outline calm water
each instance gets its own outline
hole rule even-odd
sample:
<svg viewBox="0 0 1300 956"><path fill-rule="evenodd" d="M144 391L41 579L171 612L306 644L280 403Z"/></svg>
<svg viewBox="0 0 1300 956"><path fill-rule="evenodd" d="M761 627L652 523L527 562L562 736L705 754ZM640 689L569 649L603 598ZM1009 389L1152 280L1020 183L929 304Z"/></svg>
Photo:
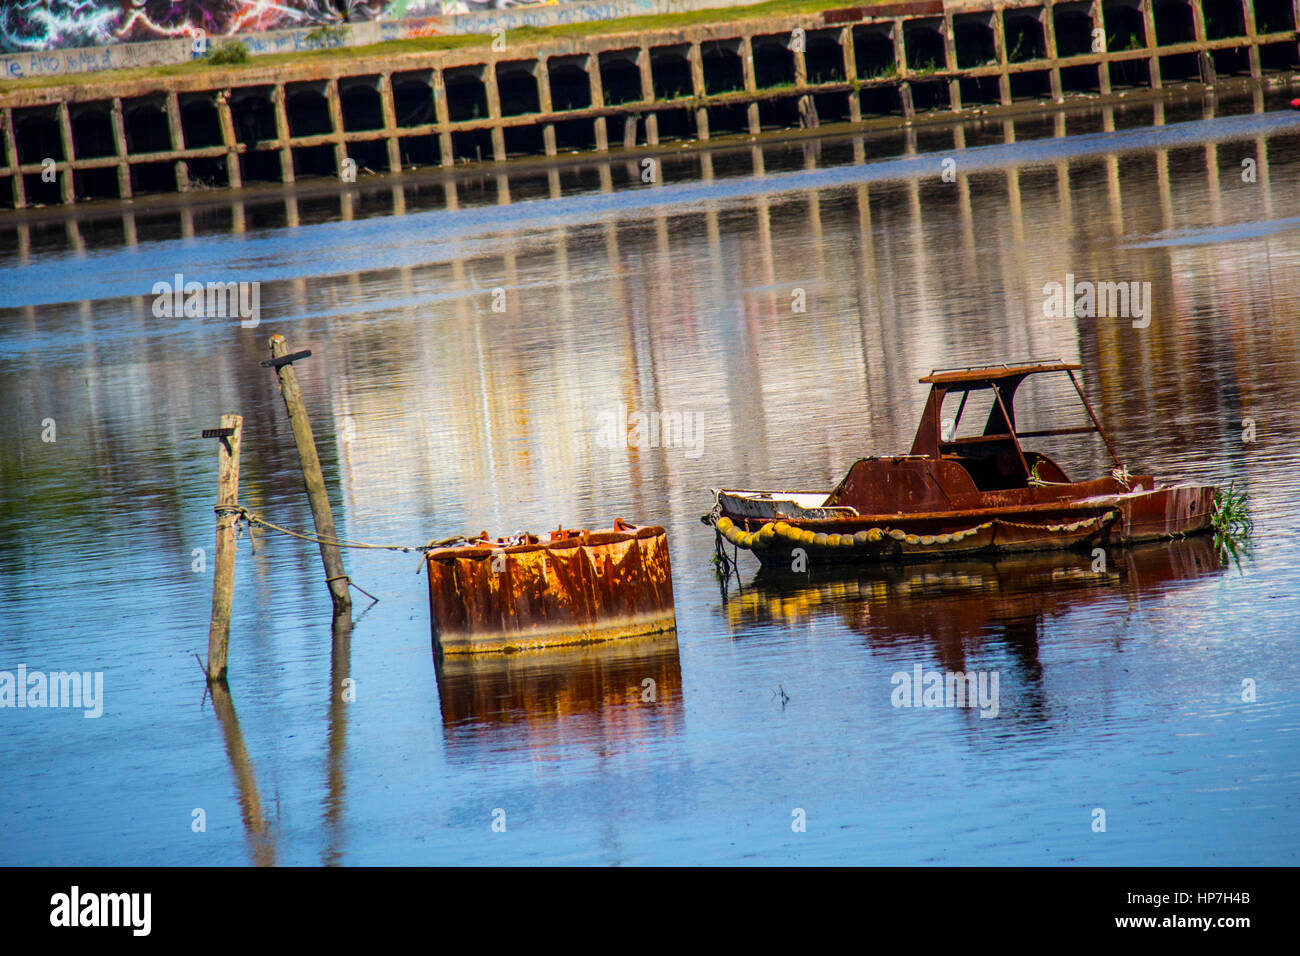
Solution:
<svg viewBox="0 0 1300 956"><path fill-rule="evenodd" d="M1197 101L890 134L665 154L651 184L636 159L465 176L190 198L0 220L0 669L103 671L104 716L54 709L0 709L0 864L855 863L1294 864L1300 845L1300 660L1295 654L1300 587L1300 118L1278 98ZM1257 521L1252 553L1225 566L1203 540L1116 554L1101 571L1086 557L939 565L787 580L758 577L752 560L724 589L713 573L713 536L699 522L717 485L831 487L858 455L907 450L926 391L915 379L934 367L1057 356L1084 364L1086 387L1130 469L1245 486ZM669 529L677 603L675 638L435 668L424 579L412 553L346 552L351 577L382 600L332 636L328 596L315 549L282 536L240 542L229 693L207 698L195 654L206 654L216 451L197 435L228 410L245 415L241 500L289 527L311 526L275 376L259 366L274 331L314 355L298 366L343 536L412 545L460 532L607 526L617 516ZM150 288L180 271L187 279L261 281L261 325L152 316ZM1001 711L893 708L891 675L914 667L998 671ZM1151 283L1151 321L1043 317L1043 285L1067 278ZM606 449L597 442L602 414L628 408L699 415L699 446ZM1087 444L1052 449L1070 473L1102 471L1104 456ZM356 700L330 693L350 676Z"/></svg>

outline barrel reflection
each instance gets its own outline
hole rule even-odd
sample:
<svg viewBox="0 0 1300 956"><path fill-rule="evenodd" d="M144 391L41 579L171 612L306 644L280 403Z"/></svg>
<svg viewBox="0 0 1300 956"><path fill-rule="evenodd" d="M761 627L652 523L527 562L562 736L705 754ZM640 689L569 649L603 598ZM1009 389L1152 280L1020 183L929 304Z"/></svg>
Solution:
<svg viewBox="0 0 1300 956"><path fill-rule="evenodd" d="M573 744L584 745L601 752L630 749L682 730L684 715L681 671L675 630L655 635L570 648L553 648L509 654L483 654L434 657L444 736L453 755L472 757L478 749L542 749Z"/></svg>

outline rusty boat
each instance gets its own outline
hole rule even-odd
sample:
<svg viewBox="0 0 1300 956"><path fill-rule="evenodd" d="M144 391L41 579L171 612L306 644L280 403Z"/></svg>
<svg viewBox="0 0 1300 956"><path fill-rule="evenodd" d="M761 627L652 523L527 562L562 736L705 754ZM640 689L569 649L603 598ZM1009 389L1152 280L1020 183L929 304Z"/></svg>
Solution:
<svg viewBox="0 0 1300 956"><path fill-rule="evenodd" d="M546 540L524 532L508 538L489 539L486 533L456 546L432 549L426 556L435 655L511 653L538 648L581 645L664 632L676 628L668 546L663 527L635 526L618 519L612 528L597 531L562 529L550 532Z"/></svg>
<svg viewBox="0 0 1300 956"><path fill-rule="evenodd" d="M752 552L764 566L790 566L798 557L810 565L1103 547L1190 536L1211 530L1216 488L1208 485L1163 483L1146 474L1132 474L1120 460L1075 375L1081 365L1057 361L937 369L918 380L931 387L909 454L858 459L836 487L829 491L714 490L715 505L701 520L715 528L718 539ZM1016 393L1027 377L1065 374L1085 411L1088 425L1020 431L1016 424ZM1085 434L1099 435L1114 466L1108 475L1073 481L1048 455L1024 447L1034 439ZM981 432L962 435L962 415L974 394L990 409ZM948 396L956 406L955 419L942 418Z"/></svg>

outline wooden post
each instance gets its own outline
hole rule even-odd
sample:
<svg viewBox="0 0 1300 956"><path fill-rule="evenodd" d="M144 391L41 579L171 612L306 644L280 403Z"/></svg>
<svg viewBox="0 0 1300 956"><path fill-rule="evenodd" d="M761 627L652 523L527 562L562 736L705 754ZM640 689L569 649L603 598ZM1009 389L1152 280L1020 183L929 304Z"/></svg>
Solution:
<svg viewBox="0 0 1300 956"><path fill-rule="evenodd" d="M227 673L228 645L232 607L236 543L236 514L218 513L216 524L216 549L207 672L209 682L225 682ZM218 507L235 507L238 502L238 489L242 419L240 415L230 413L222 416L220 430Z"/></svg>
<svg viewBox="0 0 1300 956"><path fill-rule="evenodd" d="M336 539L335 526L313 435L292 364L292 358L305 356L291 356L289 361L280 361L288 356L288 346L283 336L276 334L269 339L272 361L264 364L272 365L276 371L294 435L301 463L317 536L332 541ZM321 540L319 546L327 581L333 600L335 615L351 613L351 602L349 586L338 545Z"/></svg>

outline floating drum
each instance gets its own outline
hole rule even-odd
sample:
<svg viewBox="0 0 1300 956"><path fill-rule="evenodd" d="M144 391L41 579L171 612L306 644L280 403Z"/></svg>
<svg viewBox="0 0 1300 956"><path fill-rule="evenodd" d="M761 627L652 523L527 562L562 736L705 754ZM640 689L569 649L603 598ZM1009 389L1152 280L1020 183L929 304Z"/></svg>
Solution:
<svg viewBox="0 0 1300 956"><path fill-rule="evenodd" d="M439 654L506 653L534 648L585 644L655 633L676 628L666 531L659 527L635 527L618 519L611 531L561 530L551 532L547 541L528 534L492 541L485 536L461 546L429 551L427 557L434 650Z"/></svg>

